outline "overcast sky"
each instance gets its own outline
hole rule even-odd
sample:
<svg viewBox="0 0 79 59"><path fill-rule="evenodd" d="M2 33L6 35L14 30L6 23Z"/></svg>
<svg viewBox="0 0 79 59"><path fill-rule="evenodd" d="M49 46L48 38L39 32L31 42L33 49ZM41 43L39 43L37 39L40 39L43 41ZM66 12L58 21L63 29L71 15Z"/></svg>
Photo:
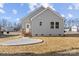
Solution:
<svg viewBox="0 0 79 59"><path fill-rule="evenodd" d="M79 18L79 4L77 3L50 3L52 4L46 3L6 3L4 4L0 4L0 19L5 18L10 21L13 22L18 22L19 20L20 19L25 16L26 16L32 11L42 5L42 6L47 7L49 6L51 8L55 11L59 12L63 17L68 18Z"/></svg>

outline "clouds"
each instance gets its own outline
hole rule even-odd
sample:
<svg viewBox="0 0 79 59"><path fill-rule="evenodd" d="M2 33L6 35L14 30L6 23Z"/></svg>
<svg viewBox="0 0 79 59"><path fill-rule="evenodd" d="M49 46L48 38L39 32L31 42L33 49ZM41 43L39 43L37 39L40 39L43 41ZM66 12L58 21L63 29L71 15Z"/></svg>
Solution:
<svg viewBox="0 0 79 59"><path fill-rule="evenodd" d="M69 13L68 16L70 18L74 17L73 16L73 15Z"/></svg>
<svg viewBox="0 0 79 59"><path fill-rule="evenodd" d="M25 3L21 3L20 6L23 6L24 4Z"/></svg>
<svg viewBox="0 0 79 59"><path fill-rule="evenodd" d="M71 10L73 9L73 6L69 6L68 9Z"/></svg>
<svg viewBox="0 0 79 59"><path fill-rule="evenodd" d="M29 12L30 12L39 7L42 6L46 8L49 7L53 9L54 11L55 9L51 4L47 3L29 3L31 4L27 4L29 5L29 10L30 8Z"/></svg>
<svg viewBox="0 0 79 59"><path fill-rule="evenodd" d="M65 14L61 14L62 17L66 18L66 19L74 17L73 16L73 14L69 13L67 15Z"/></svg>
<svg viewBox="0 0 79 59"><path fill-rule="evenodd" d="M0 9L0 13L4 14L6 12L2 9Z"/></svg>
<svg viewBox="0 0 79 59"><path fill-rule="evenodd" d="M73 5L75 9L75 10L79 10L79 3L74 3Z"/></svg>
<svg viewBox="0 0 79 59"><path fill-rule="evenodd" d="M15 16L17 14L17 10L15 9L13 9L12 12Z"/></svg>
<svg viewBox="0 0 79 59"><path fill-rule="evenodd" d="M63 17L65 17L65 15L63 14L60 15Z"/></svg>
<svg viewBox="0 0 79 59"><path fill-rule="evenodd" d="M18 21L21 19L17 18L15 19Z"/></svg>
<svg viewBox="0 0 79 59"><path fill-rule="evenodd" d="M54 4L55 3L51 4L53 3L49 4L51 3L32 3L28 4L24 3L26 4L22 3L16 4L17 3L13 4L8 4L10 3L6 4L0 4L0 17L6 16L6 17L8 19L10 18L8 17L7 16L9 16L10 16L12 21L17 20L15 21L17 21L24 16L27 16L28 14L28 12L30 12L36 9L36 8L40 8L38 7L42 6L46 8L49 7L56 11L60 13L62 17L67 18L75 18L79 17L78 13L79 15L79 4L77 3L67 3L69 4L65 3L67 4L63 3L65 4L58 3ZM15 20L13 20L13 19L14 19Z"/></svg>
<svg viewBox="0 0 79 59"><path fill-rule="evenodd" d="M1 19L11 20L10 19L12 18L9 16L2 16Z"/></svg>
<svg viewBox="0 0 79 59"><path fill-rule="evenodd" d="M33 11L34 10L39 7L42 6L46 8L48 7L52 8L53 10L56 10L54 7L56 7L53 4L49 4L49 3L31 3L31 4L29 4L29 8L30 9L29 12ZM72 18L73 17L73 13L71 11L69 11L70 12L65 14L61 12L62 14L61 15L62 17L65 17L65 18ZM76 9L77 8L76 5L74 5L73 3L68 5L68 10L73 10L73 9ZM78 5L77 6L78 6ZM75 8L74 7L75 7ZM67 10L67 9L66 10ZM65 12L65 11L64 11ZM70 13L71 12L71 13Z"/></svg>
<svg viewBox="0 0 79 59"><path fill-rule="evenodd" d="M75 16L74 14L76 14L76 13L73 13L79 10L79 3L73 3L68 6L68 9L71 13L68 14L68 18L73 18L73 17L75 18L74 16ZM78 14L78 11L77 14ZM73 15L74 15L74 16Z"/></svg>
<svg viewBox="0 0 79 59"><path fill-rule="evenodd" d="M73 3L69 5L68 8L69 12L67 16L67 18L76 18L74 16L74 12L78 11L79 9L79 4L77 3Z"/></svg>
<svg viewBox="0 0 79 59"><path fill-rule="evenodd" d="M73 3L67 7L69 8L67 9L72 10L79 10L79 3Z"/></svg>
<svg viewBox="0 0 79 59"><path fill-rule="evenodd" d="M4 4L2 3L0 3L0 8L4 8Z"/></svg>
<svg viewBox="0 0 79 59"><path fill-rule="evenodd" d="M5 13L4 6L4 4L0 3L0 13L3 14Z"/></svg>
<svg viewBox="0 0 79 59"><path fill-rule="evenodd" d="M0 13L3 14L4 14L8 11L4 10L5 8L4 9L5 4L4 3L0 3ZM17 14L17 10L16 9L12 9L12 12L15 16ZM20 5L23 6L23 4Z"/></svg>
<svg viewBox="0 0 79 59"><path fill-rule="evenodd" d="M70 18L74 17L72 13L67 13L69 14L61 14L61 16L68 19L69 18Z"/></svg>

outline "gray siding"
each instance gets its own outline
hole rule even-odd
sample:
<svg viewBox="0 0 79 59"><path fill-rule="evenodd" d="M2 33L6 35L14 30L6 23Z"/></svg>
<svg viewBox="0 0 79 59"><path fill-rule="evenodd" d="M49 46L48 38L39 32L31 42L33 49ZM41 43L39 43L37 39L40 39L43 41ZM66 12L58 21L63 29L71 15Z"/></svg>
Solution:
<svg viewBox="0 0 79 59"><path fill-rule="evenodd" d="M45 9L45 8L41 6L41 7L38 8L33 11L27 16L22 19L22 28L25 28L26 26L25 27L26 23L30 23L32 17L34 16Z"/></svg>
<svg viewBox="0 0 79 59"><path fill-rule="evenodd" d="M52 34L52 36L61 34L62 36L64 33L64 23L63 18L60 17L56 14L51 11L52 10L47 9L47 10L40 14L36 17L32 18L32 36L36 36L34 35L38 34L38 36L41 36L41 34L44 34L44 36L49 36L47 35ZM59 29L53 28L55 29L50 29L50 22L59 22ZM39 25L40 21L42 22L42 26Z"/></svg>

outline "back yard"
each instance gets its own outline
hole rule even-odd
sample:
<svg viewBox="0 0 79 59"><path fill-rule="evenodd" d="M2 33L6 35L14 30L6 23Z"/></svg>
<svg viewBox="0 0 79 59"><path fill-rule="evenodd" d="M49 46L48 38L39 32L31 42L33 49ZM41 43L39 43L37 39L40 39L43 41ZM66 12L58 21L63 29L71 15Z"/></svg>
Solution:
<svg viewBox="0 0 79 59"><path fill-rule="evenodd" d="M73 37L29 37L31 38L40 39L44 41L44 42L36 44L26 45L10 46L0 46L0 55L54 55L59 53L60 52L67 51L68 49L68 51L73 49L77 49L77 52L79 52L79 37L78 36L76 37L71 36ZM4 38L0 38L0 42L5 41L18 39L22 37L23 36L17 35L13 36L12 36Z"/></svg>

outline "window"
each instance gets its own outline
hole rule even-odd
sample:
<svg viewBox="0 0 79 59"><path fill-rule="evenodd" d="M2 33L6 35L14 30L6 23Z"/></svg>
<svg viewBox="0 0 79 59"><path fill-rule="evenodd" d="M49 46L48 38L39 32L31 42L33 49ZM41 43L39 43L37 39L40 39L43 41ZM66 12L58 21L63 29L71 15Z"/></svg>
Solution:
<svg viewBox="0 0 79 59"><path fill-rule="evenodd" d="M30 24L28 22L26 25L26 28L30 28Z"/></svg>
<svg viewBox="0 0 79 59"><path fill-rule="evenodd" d="M29 28L29 25L27 25L27 28Z"/></svg>
<svg viewBox="0 0 79 59"><path fill-rule="evenodd" d="M40 26L42 26L42 22L40 22Z"/></svg>
<svg viewBox="0 0 79 59"><path fill-rule="evenodd" d="M55 28L59 29L59 22L56 22L55 24Z"/></svg>
<svg viewBox="0 0 79 59"><path fill-rule="evenodd" d="M44 36L44 34L41 34L41 36Z"/></svg>
<svg viewBox="0 0 79 59"><path fill-rule="evenodd" d="M38 34L35 34L35 36L38 36Z"/></svg>
<svg viewBox="0 0 79 59"><path fill-rule="evenodd" d="M50 24L51 26L49 27L53 29L54 27L54 22L50 22Z"/></svg>

